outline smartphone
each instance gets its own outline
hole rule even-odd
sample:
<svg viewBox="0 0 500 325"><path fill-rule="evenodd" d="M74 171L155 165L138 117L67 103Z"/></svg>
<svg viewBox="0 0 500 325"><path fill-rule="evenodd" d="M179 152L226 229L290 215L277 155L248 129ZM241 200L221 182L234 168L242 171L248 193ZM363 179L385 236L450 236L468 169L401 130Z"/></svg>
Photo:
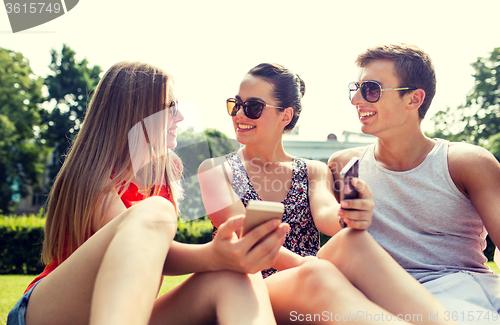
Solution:
<svg viewBox="0 0 500 325"><path fill-rule="evenodd" d="M352 185L351 180L355 178L359 177L359 161L357 157L353 157L344 168L340 171L340 201L347 199L355 199L359 198L359 193L356 188ZM338 220L343 229L346 225L342 217Z"/></svg>
<svg viewBox="0 0 500 325"><path fill-rule="evenodd" d="M282 220L283 215L284 211L284 205L279 202L262 201L256 200L252 200L247 204L246 211L246 216L244 225L241 234L243 236L250 231L259 225L265 222L273 219L277 219Z"/></svg>

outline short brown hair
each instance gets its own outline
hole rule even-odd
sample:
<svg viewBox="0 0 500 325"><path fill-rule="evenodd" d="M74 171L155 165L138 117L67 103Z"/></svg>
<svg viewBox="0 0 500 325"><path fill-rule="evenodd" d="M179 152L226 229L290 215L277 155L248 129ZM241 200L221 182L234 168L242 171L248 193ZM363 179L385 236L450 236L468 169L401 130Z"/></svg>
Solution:
<svg viewBox="0 0 500 325"><path fill-rule="evenodd" d="M360 54L355 61L358 67L364 67L374 60L388 60L394 62L396 74L401 83L398 87L413 87L425 90L425 100L419 108L419 118L423 119L430 106L436 90L436 79L434 67L429 56L416 46L407 44L400 44L396 45L392 44L373 47ZM412 90L400 91L400 96L403 96Z"/></svg>

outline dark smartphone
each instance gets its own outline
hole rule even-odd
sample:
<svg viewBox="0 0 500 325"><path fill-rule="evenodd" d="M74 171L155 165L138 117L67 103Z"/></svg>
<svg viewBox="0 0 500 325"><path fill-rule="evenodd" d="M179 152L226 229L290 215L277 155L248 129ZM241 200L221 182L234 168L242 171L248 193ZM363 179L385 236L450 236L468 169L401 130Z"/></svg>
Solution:
<svg viewBox="0 0 500 325"><path fill-rule="evenodd" d="M359 161L357 157L353 157L344 168L340 171L340 202L345 199L355 199L359 198L359 193L355 187L351 183L352 179L359 177ZM342 228L347 227L342 217L339 221L342 227Z"/></svg>

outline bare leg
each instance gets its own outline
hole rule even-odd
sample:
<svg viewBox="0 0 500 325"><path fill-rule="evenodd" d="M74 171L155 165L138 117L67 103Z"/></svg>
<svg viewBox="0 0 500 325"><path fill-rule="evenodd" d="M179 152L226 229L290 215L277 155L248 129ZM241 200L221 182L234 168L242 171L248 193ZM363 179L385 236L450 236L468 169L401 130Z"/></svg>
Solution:
<svg viewBox="0 0 500 325"><path fill-rule="evenodd" d="M121 325L130 322L134 324L147 323L161 277L161 272L168 248L175 234L176 224L176 217L174 209L170 202L161 198L149 198L121 214L91 237L54 271L39 283L33 292L27 310L26 323L30 325L49 324L90 324L91 302L93 300L92 313L93 321L111 324L106 315L117 317L124 316L125 321L118 320Z"/></svg>
<svg viewBox="0 0 500 325"><path fill-rule="evenodd" d="M367 232L348 228L341 231L331 238L320 250L317 254L318 258L330 261L345 275L350 282L372 301L394 314L409 315L422 315L420 322L417 317L413 317L411 322L419 324L454 324L454 322L436 321L430 321L429 316L438 312L442 319L446 309L417 281L400 266Z"/></svg>
<svg viewBox="0 0 500 325"><path fill-rule="evenodd" d="M253 324L257 325L276 324L270 303L268 292L260 273L251 275L226 271L222 272L210 272L195 274L180 285L157 299L150 322L151 325L162 324L196 324Z"/></svg>
<svg viewBox="0 0 500 325"><path fill-rule="evenodd" d="M369 300L357 289L347 279L335 266L324 260L313 260L295 268L285 270L271 276L265 280L270 295L273 308L278 324L293 324L302 323L313 324L336 323L375 324L381 324L390 323L397 320L398 318ZM397 324L409 324L402 321Z"/></svg>

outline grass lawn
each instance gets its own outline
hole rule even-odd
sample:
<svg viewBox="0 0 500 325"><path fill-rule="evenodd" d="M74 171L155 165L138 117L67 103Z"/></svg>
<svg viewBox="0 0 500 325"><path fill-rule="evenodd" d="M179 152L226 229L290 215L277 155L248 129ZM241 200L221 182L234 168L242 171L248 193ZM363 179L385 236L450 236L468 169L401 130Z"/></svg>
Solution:
<svg viewBox="0 0 500 325"><path fill-rule="evenodd" d="M28 285L35 277L34 275L0 275L0 325L6 324L8 313L21 296ZM160 292L161 295L175 287L186 279L190 275L184 275L180 276L164 277L163 283Z"/></svg>
<svg viewBox="0 0 500 325"><path fill-rule="evenodd" d="M0 275L0 325L6 324L7 317L8 313L20 297L29 283L33 280L35 276L29 275L30 276L22 275ZM159 294L161 295L175 287L184 281L189 275L184 275L180 276L165 277ZM500 274L500 268L493 262L486 263L496 274Z"/></svg>

